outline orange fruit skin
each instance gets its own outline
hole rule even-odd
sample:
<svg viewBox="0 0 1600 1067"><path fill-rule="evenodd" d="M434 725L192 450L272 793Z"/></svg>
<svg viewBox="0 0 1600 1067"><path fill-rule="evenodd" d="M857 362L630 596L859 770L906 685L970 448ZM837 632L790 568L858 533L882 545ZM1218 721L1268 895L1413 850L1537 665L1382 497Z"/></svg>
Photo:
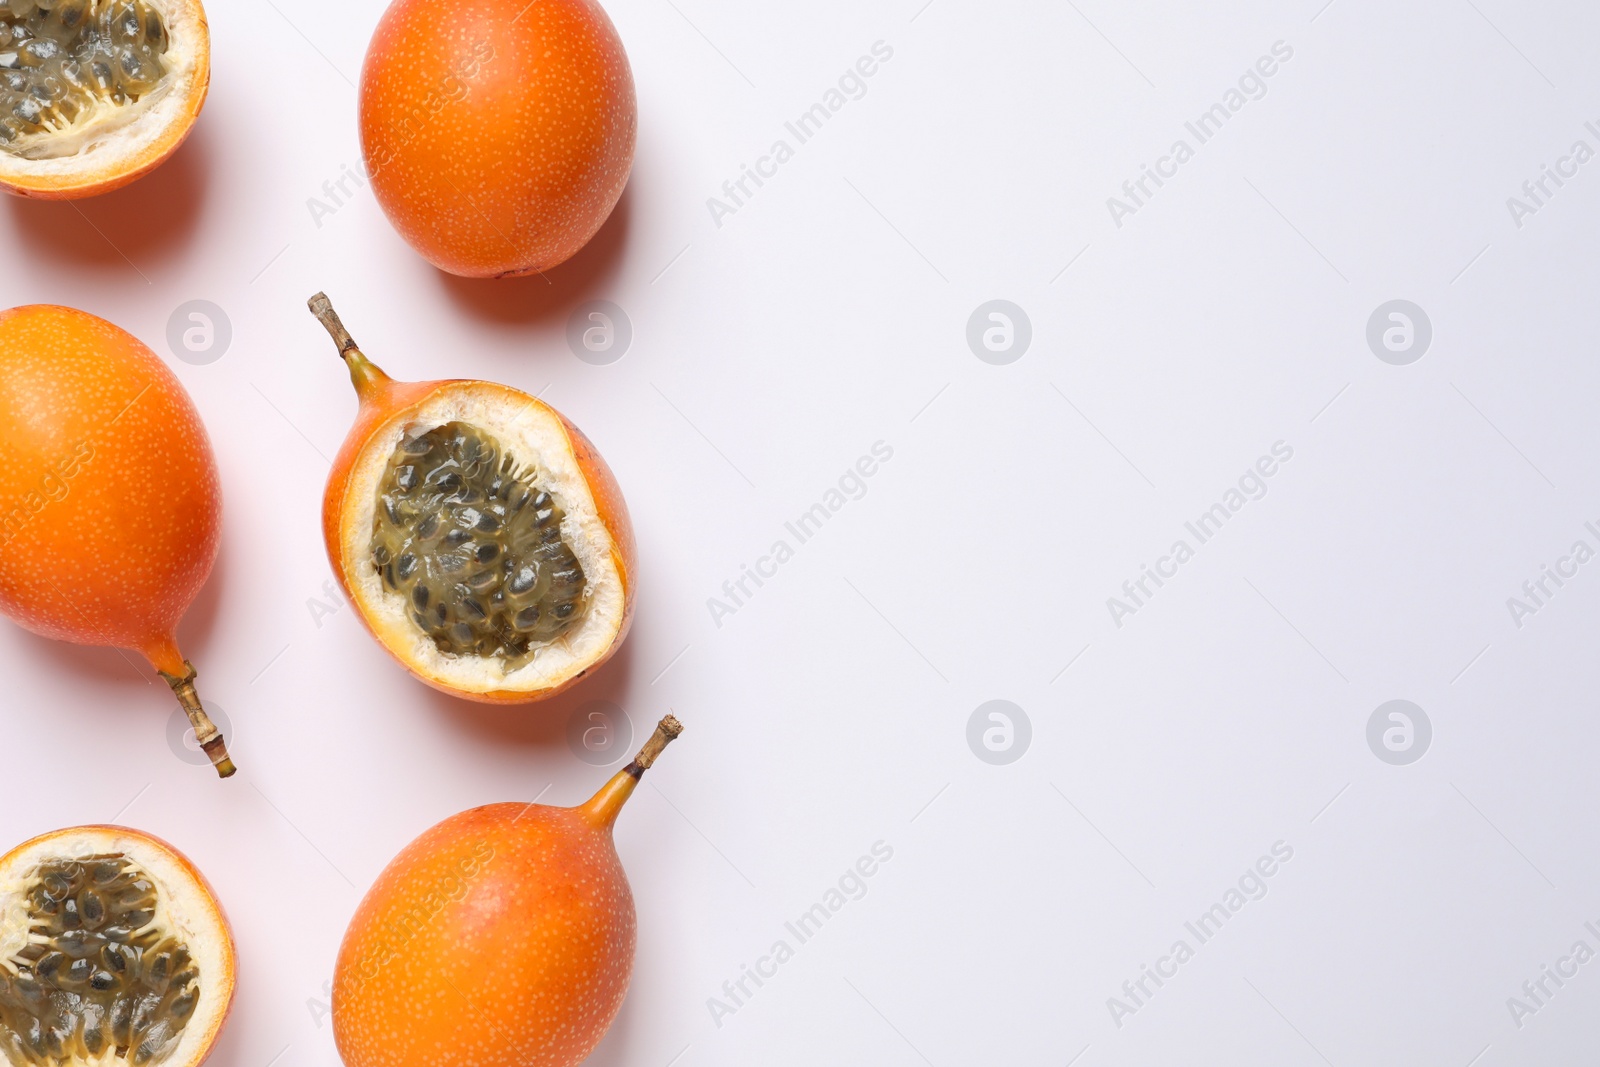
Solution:
<svg viewBox="0 0 1600 1067"><path fill-rule="evenodd" d="M35 304L0 312L0 491L0 610L28 629L54 639L140 650L160 669L179 676L186 670L172 637L175 626L211 571L220 539L220 488L215 460L199 414L179 381L153 352L133 336L101 318L70 308Z"/></svg>
<svg viewBox="0 0 1600 1067"><path fill-rule="evenodd" d="M624 617L607 652L586 670L553 687L533 691L498 690L474 691L459 690L415 669L410 662L400 661L415 677L441 692L476 702L502 705L530 703L548 699L566 690L610 659L628 636L634 614L638 559L636 539L622 493L616 478L592 443L575 425L543 402L502 385L472 380L405 382L386 379L361 392L358 416L334 460L325 491L322 519L325 544L331 565L349 603L357 603L347 581L341 553L341 528L346 519L343 508L356 460L373 434L397 414L423 404L437 392L465 385L505 390L532 405L537 405L556 414L565 429L580 468L594 498L598 515L615 545L613 557L624 592ZM377 638L370 620L358 610L363 626Z"/></svg>
<svg viewBox="0 0 1600 1067"><path fill-rule="evenodd" d="M356 911L338 954L332 1000L335 1040L346 1067L574 1067L592 1051L616 1015L628 986L637 935L634 902L608 827L588 819L580 809L499 803L463 812L433 827L407 846L380 875Z"/></svg>
<svg viewBox="0 0 1600 1067"><path fill-rule="evenodd" d="M360 85L360 128L365 162L375 196L397 231L429 262L450 274L492 278L547 270L570 258L598 231L622 193L632 165L638 118L631 70L621 42L605 11L591 0L398 0L385 12L369 45Z"/></svg>
<svg viewBox="0 0 1600 1067"><path fill-rule="evenodd" d="M195 46L197 50L197 73L176 119L156 139L133 158L109 167L87 164L69 175L41 175L0 179L0 189L20 197L44 200L63 200L93 197L114 191L153 171L174 154L190 134L208 96L210 77L210 45L208 21L199 0L181 0L197 23Z"/></svg>

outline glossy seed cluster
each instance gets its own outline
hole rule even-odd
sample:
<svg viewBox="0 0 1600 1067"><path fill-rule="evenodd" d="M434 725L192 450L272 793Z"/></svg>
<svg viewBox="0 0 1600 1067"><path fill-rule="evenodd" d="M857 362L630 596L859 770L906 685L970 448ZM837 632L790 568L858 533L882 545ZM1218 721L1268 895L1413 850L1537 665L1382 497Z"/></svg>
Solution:
<svg viewBox="0 0 1600 1067"><path fill-rule="evenodd" d="M66 129L82 116L107 105L128 105L153 90L167 73L162 58L169 45L167 29L160 15L142 0L0 0L0 148L19 153L28 135Z"/></svg>
<svg viewBox="0 0 1600 1067"><path fill-rule="evenodd" d="M98 1059L108 1051L138 1067L159 1064L176 1046L197 1005L200 992L198 971L185 945L154 923L158 894L153 881L121 854L47 861L39 867L27 892L30 943L9 960L0 961L0 1048L14 1067L52 1067L68 1060Z"/></svg>
<svg viewBox="0 0 1600 1067"><path fill-rule="evenodd" d="M562 510L550 494L539 487L537 470L518 466L493 437L470 424L452 422L404 440L392 455L379 490L371 547L372 561L387 588L406 596L413 621L446 653L500 657L510 669L521 665L580 621L587 605L585 574L569 545L561 537Z"/></svg>

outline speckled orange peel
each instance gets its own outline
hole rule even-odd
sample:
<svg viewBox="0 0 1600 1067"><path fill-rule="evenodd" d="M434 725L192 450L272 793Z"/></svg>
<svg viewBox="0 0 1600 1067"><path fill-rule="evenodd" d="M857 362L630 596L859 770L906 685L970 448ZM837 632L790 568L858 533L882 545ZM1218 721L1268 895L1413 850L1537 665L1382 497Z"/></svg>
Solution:
<svg viewBox="0 0 1600 1067"><path fill-rule="evenodd" d="M0 189L24 197L55 200L84 198L113 191L154 170L177 150L191 131L207 97L211 70L208 22L201 0L28 0L0 7L0 53L13 56L0 77Z"/></svg>
<svg viewBox="0 0 1600 1067"><path fill-rule="evenodd" d="M332 998L335 1043L346 1067L574 1067L590 1054L615 1019L629 984L636 942L636 918L632 894L613 842L612 827L639 779L683 727L668 714L636 757L583 805L569 808L513 803L477 807L446 820L415 839L384 869L358 908L338 952Z"/></svg>
<svg viewBox="0 0 1600 1067"><path fill-rule="evenodd" d="M86 312L54 305L29 305L0 312L0 454L7 458L0 466L0 610L26 629L53 639L142 652L172 689L221 778L235 772L223 736L206 713L195 688L196 671L177 647L174 629L212 570L220 539L220 491L217 467L203 423L182 384L148 347L119 327Z"/></svg>
<svg viewBox="0 0 1600 1067"><path fill-rule="evenodd" d="M307 304L331 335L360 400L356 419L330 471L323 504L323 531L330 563L359 618L386 651L418 679L450 695L486 703L511 704L545 700L565 690L610 658L625 640L633 616L638 556L631 523L617 480L590 441L555 409L518 389L480 380L394 381L361 352L324 293L317 293ZM430 442L442 433L483 452L475 459ZM379 536L397 523L408 527L401 542Z"/></svg>
<svg viewBox="0 0 1600 1067"><path fill-rule="evenodd" d="M197 1067L209 1057L230 1013L236 985L236 948L229 923L211 886L189 859L158 837L125 826L101 825L60 829L25 842L0 857L0 1044L0 1057L11 1067L91 1067L115 1063L133 1067Z"/></svg>
<svg viewBox="0 0 1600 1067"><path fill-rule="evenodd" d="M619 200L632 167L637 123L634 82L620 37L600 4L587 0L395 0L381 18L367 52L360 83L359 118L364 159L375 196L398 233L429 262L445 272L468 277L504 277L548 270L571 257L594 236Z"/></svg>

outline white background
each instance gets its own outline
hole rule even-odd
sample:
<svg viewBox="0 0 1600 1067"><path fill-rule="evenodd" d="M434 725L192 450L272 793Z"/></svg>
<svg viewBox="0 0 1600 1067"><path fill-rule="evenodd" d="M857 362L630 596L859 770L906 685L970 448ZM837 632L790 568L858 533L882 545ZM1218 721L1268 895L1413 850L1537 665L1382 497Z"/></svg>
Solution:
<svg viewBox="0 0 1600 1067"><path fill-rule="evenodd" d="M168 837L212 877L236 925L242 962L238 1009L214 1061L226 1067L337 1063L323 992L348 915L386 861L425 827L467 806L508 799L579 803L607 776L568 749L566 726L592 700L619 704L642 733L671 706L688 727L625 812L616 836L640 906L639 963L619 1022L591 1061L609 1067L767 1063L1438 1065L1573 1064L1596 1046L1600 962L1590 963L1519 1029L1506 1002L1600 922L1595 806L1597 562L1517 627L1505 603L1600 518L1594 319L1600 162L1591 163L1518 228L1505 202L1600 120L1592 5L1475 0L1120 5L1107 3L612 0L641 102L637 162L621 208L590 247L547 280L467 282L441 276L405 247L364 190L319 221L307 202L359 161L354 84L380 1L216 0L213 92L193 139L161 171L123 192L78 204L5 203L6 301L69 303L117 321L167 357L206 416L225 480L225 541L216 572L179 633L209 700L227 713L240 776L222 783L169 749L170 694L119 654L0 633L9 775L3 843L68 824L116 819ZM626 489L643 554L637 620L625 649L596 678L546 706L494 711L443 697L410 680L330 598L317 510L328 464L356 407L345 374L304 300L326 288L365 351L400 378L483 376L543 394L594 438ZM1115 626L1105 603L1280 440L1294 458L1135 615ZM720 1027L707 1005L878 840L895 850L868 888ZM1105 203L1280 40L1294 50L1266 87L1120 228ZM894 457L755 597L717 627L706 604L879 440ZM880 39L894 58L720 228L705 204ZM1113 1021L1112 998L1279 840L1294 858L1134 1015ZM1026 309L1034 340L1010 366L980 362L964 339L969 314L995 297ZM625 308L634 341L614 365L582 363L565 342L569 314L594 298ZM1364 336L1374 308L1401 297L1432 319L1433 345L1409 367L1379 361ZM1391 767L1367 747L1368 716L1397 697L1424 708L1434 737L1420 762ZM991 698L1025 709L1033 741L1019 761L993 767L968 749L968 717ZM206 366L180 361L164 339L175 308L212 300L232 321L232 346Z"/></svg>

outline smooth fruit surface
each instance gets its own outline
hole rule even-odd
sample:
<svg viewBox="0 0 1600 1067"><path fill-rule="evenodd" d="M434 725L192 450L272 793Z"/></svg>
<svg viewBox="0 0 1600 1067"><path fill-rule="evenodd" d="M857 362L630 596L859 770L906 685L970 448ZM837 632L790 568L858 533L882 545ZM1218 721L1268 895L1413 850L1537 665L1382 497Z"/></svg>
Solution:
<svg viewBox="0 0 1600 1067"><path fill-rule="evenodd" d="M570 258L597 232L621 196L632 165L637 123L633 80L623 45L604 9L590 0L398 0L384 13L367 51L360 87L360 128L366 165L377 200L399 233L432 264L452 274L491 278L547 270Z"/></svg>
<svg viewBox="0 0 1600 1067"><path fill-rule="evenodd" d="M20 196L44 199L75 199L112 191L151 171L171 156L188 136L204 104L210 81L210 37L201 0L14 0L0 11L0 188Z"/></svg>
<svg viewBox="0 0 1600 1067"><path fill-rule="evenodd" d="M195 1067L208 1058L231 1008L236 980L236 952L229 925L211 887L189 860L167 843L142 832L118 826L86 826L57 831L26 842L0 858L0 1049L13 1067L58 1067L63 1064L125 1063L131 1067Z"/></svg>
<svg viewBox="0 0 1600 1067"><path fill-rule="evenodd" d="M52 305L32 305L0 312L0 484L0 610L28 629L53 639L138 650L168 679L196 723L197 738L203 744L216 738L193 694L193 672L177 647L173 630L212 570L220 539L220 489L216 463L200 416L180 382L151 350L129 333L89 313Z"/></svg>
<svg viewBox="0 0 1600 1067"><path fill-rule="evenodd" d="M372 887L340 949L334 997L335 1037L351 1067L399 1067L427 1062L485 1067L539 1067L578 1062L596 1044L619 1007L626 988L635 944L635 905L608 834L584 821L575 810L502 803L465 812L434 826L401 852ZM583 1018L586 1025L549 1032L552 1018Z"/></svg>
<svg viewBox="0 0 1600 1067"><path fill-rule="evenodd" d="M0 450L7 458L0 466L0 609L31 630L56 639L145 650L161 669L182 673L166 648L171 632L212 569L220 536L220 489L216 464L200 416L180 383L160 359L136 338L105 320L70 308L36 305L0 312Z"/></svg>
<svg viewBox="0 0 1600 1067"><path fill-rule="evenodd" d="M526 392L475 379L411 383L393 381L359 351L321 293L311 303L338 342L359 398L357 419L335 460L324 497L323 526L330 562L362 621L386 650L413 674L442 691L486 703L523 703L555 696L611 657L625 638L632 620L637 554L631 523L616 479L587 438L555 410ZM500 450L477 462L440 461L438 452L419 451L439 428L463 427ZM389 492L397 470L425 482L435 477L447 508L419 513L415 499L399 500ZM524 638L542 633L537 612L571 606L579 608L554 635L530 648ZM505 540L507 532L534 536L528 544ZM535 613L525 630L516 630L523 611ZM393 540L397 532L416 535L406 547ZM383 509L399 506L398 524ZM517 599L525 583L533 602ZM500 477L503 462L518 476ZM521 521L529 514L538 515L538 526Z"/></svg>
<svg viewBox="0 0 1600 1067"><path fill-rule="evenodd" d="M513 802L476 808L447 819L413 841L383 871L356 911L339 952L333 990L334 1036L346 1067L573 1067L590 1054L615 1018L630 980L637 932L633 896L612 840L613 824L640 777L682 727L668 715L634 761L614 776L587 804L571 809Z"/></svg>

